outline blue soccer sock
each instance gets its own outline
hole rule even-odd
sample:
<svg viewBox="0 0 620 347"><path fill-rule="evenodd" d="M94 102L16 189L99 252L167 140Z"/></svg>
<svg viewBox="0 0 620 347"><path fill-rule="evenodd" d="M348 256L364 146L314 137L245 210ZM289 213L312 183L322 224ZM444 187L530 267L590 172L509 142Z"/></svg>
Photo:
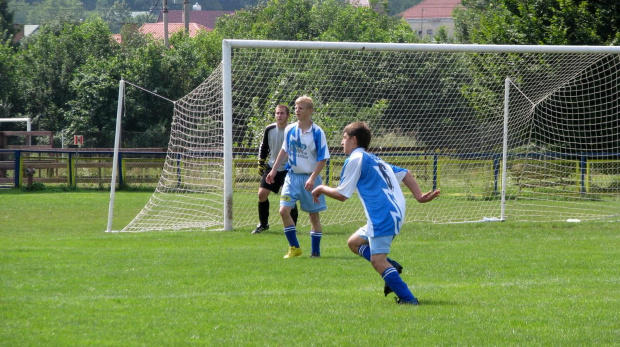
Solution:
<svg viewBox="0 0 620 347"><path fill-rule="evenodd" d="M364 244L358 248L358 254L362 257L369 261L371 261L371 256L370 247L368 244ZM390 258L387 258L388 261L390 261Z"/></svg>
<svg viewBox="0 0 620 347"><path fill-rule="evenodd" d="M409 289L407 285L401 278L397 271L394 267L390 267L383 272L382 277L386 283L392 290L401 300L403 302L417 302L417 300Z"/></svg>
<svg viewBox="0 0 620 347"><path fill-rule="evenodd" d="M299 243L296 234L296 229L295 225L290 225L292 226L286 227L284 229L284 233L291 247L295 247L300 248Z"/></svg>
<svg viewBox="0 0 620 347"><path fill-rule="evenodd" d="M371 260L370 246L366 244L363 245L358 248L358 254L362 257L369 261Z"/></svg>
<svg viewBox="0 0 620 347"><path fill-rule="evenodd" d="M322 232L311 231L310 234L311 237L312 253L320 254L320 244L322 236Z"/></svg>

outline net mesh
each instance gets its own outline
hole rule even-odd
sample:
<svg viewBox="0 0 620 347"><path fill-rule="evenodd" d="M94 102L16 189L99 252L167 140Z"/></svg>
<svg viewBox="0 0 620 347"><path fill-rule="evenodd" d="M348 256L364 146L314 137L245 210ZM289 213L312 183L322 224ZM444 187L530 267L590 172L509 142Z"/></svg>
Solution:
<svg viewBox="0 0 620 347"><path fill-rule="evenodd" d="M345 157L340 142L344 126L355 120L366 121L374 132L370 150L389 162L411 170L423 190L442 189L441 197L428 204L418 204L409 193L406 221L449 223L501 219L531 221L549 221L573 219L617 219L620 208L619 70L620 62L618 55L588 54L444 53L440 52L316 50L282 49L234 49L232 53L233 148L233 224L235 228L252 227L258 223L257 192L260 178L256 173L258 148L265 126L272 123L275 106L282 103L293 107L295 98L304 95L312 96L315 104L313 119L326 133L332 157L322 175L325 184L337 186ZM169 230L223 228L224 204L222 72L221 66L195 90L176 103L167 158L158 187L146 207L123 231ZM328 210L320 214L323 225L365 222L364 210L356 197L344 203L328 199ZM508 82L507 161L503 163L506 78ZM279 225L278 196L272 193L270 225ZM299 226L310 225L306 214L300 213ZM503 183L505 187L505 214L501 216Z"/></svg>

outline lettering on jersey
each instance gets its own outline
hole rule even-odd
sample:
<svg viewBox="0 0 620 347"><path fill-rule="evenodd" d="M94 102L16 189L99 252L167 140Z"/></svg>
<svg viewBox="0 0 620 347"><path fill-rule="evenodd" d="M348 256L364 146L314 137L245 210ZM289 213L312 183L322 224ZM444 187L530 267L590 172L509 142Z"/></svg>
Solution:
<svg viewBox="0 0 620 347"><path fill-rule="evenodd" d="M390 178L386 170L385 165L381 162L376 163L378 164L379 171L383 177L384 180L391 192L392 191L394 190L394 187Z"/></svg>
<svg viewBox="0 0 620 347"><path fill-rule="evenodd" d="M308 159L309 157L307 150L307 146L301 142L301 130L296 127L290 132L291 135L289 141L289 161L291 166L297 166L298 159Z"/></svg>

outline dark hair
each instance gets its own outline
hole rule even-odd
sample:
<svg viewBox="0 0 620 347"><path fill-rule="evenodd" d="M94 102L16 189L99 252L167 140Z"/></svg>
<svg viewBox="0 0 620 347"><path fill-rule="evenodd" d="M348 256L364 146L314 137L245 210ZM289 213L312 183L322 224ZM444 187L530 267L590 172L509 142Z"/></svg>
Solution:
<svg viewBox="0 0 620 347"><path fill-rule="evenodd" d="M348 124L343 131L350 137L356 137L357 141L358 147L362 147L367 151L372 137L370 129L366 123L359 121Z"/></svg>
<svg viewBox="0 0 620 347"><path fill-rule="evenodd" d="M291 114L290 113L289 108L288 106L283 104L278 104L280 105L277 105L275 109L282 108L284 108L286 112L287 115Z"/></svg>

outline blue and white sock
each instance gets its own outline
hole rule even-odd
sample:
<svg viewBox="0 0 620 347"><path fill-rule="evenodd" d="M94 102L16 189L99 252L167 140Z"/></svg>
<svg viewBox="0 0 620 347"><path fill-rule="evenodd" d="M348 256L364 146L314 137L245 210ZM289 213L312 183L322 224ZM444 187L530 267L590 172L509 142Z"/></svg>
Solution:
<svg viewBox="0 0 620 347"><path fill-rule="evenodd" d="M296 228L294 224L290 226L284 228L284 233L291 247L295 247L300 248L299 243L296 234Z"/></svg>
<svg viewBox="0 0 620 347"><path fill-rule="evenodd" d="M363 245L358 248L358 254L362 257L369 261L371 260L370 246L366 244Z"/></svg>
<svg viewBox="0 0 620 347"><path fill-rule="evenodd" d="M320 244L322 236L322 232L311 231L310 233L311 239L312 249L312 253L320 254Z"/></svg>
<svg viewBox="0 0 620 347"><path fill-rule="evenodd" d="M389 267L391 268L386 269L382 275L382 277L386 283L399 298L404 302L417 302L417 300L409 289L407 285L401 278L397 271L394 267Z"/></svg>

